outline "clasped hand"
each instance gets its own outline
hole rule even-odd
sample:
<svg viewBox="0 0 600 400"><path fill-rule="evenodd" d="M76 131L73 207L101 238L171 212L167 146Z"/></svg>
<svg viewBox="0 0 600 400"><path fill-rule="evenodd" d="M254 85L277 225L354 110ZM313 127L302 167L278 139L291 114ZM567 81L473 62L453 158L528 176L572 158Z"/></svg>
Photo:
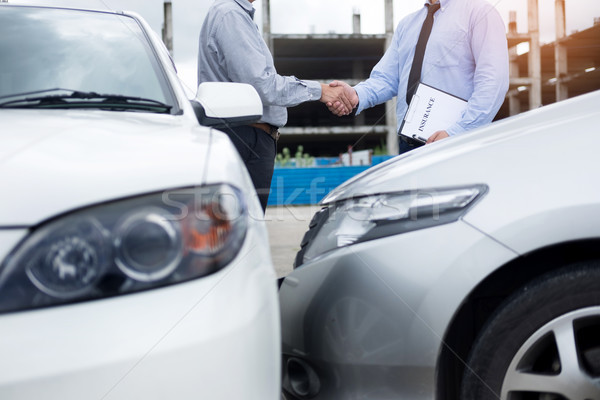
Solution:
<svg viewBox="0 0 600 400"><path fill-rule="evenodd" d="M339 81L334 81L327 85L322 85L323 91L321 101L326 104L328 108L334 115L339 116L349 115L358 105L359 99L355 90L345 82ZM448 133L444 129L436 132L427 140L427 144L429 144L449 137Z"/></svg>
<svg viewBox="0 0 600 400"><path fill-rule="evenodd" d="M357 106L359 101L357 93L351 86L344 82L340 81L333 81L328 85L322 84L322 91L321 102L325 103L328 108L334 115L339 116L349 115Z"/></svg>

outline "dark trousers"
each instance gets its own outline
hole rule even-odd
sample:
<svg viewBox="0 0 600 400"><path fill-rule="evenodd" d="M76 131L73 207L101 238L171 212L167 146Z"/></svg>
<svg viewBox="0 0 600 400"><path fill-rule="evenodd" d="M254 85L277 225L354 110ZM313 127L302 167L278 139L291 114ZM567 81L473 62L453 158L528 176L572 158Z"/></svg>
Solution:
<svg viewBox="0 0 600 400"><path fill-rule="evenodd" d="M402 154L417 148L421 146L418 145L415 145L404 140L400 137L399 138L399 154Z"/></svg>
<svg viewBox="0 0 600 400"><path fill-rule="evenodd" d="M249 126L241 126L237 127L222 129L230 138L245 164L257 192L263 211L266 210L274 168L274 164L277 148L277 144L275 140L265 132L257 128Z"/></svg>

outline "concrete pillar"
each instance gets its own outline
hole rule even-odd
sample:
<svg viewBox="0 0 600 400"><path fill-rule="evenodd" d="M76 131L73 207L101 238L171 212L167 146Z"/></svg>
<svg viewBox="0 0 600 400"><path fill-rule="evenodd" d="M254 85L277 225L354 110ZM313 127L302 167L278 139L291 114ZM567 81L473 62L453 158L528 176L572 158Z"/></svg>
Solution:
<svg viewBox="0 0 600 400"><path fill-rule="evenodd" d="M357 9L356 8L353 12L353 34L361 34L361 15L359 10Z"/></svg>
<svg viewBox="0 0 600 400"><path fill-rule="evenodd" d="M274 56L274 50L273 41L271 33L271 21L270 4L270 0L262 0L262 20L263 34L263 38L269 49Z"/></svg>
<svg viewBox="0 0 600 400"><path fill-rule="evenodd" d="M353 66L352 64L353 73L353 80L360 81L364 79L363 66L363 60L353 60ZM365 114L364 112L354 117L353 122L353 126L363 126L366 124L365 119Z"/></svg>
<svg viewBox="0 0 600 400"><path fill-rule="evenodd" d="M385 29L386 35L388 35L392 36L394 31L394 27L393 22L394 24L393 13L393 0L385 0Z"/></svg>
<svg viewBox="0 0 600 400"><path fill-rule="evenodd" d="M354 59L352 62L352 77L355 81L359 81L364 79L363 64L363 60L359 59ZM353 11L353 34L357 35L361 35L361 15L359 10L356 7ZM354 126L361 126L365 125L365 113L361 113L360 115L354 117Z"/></svg>
<svg viewBox="0 0 600 400"><path fill-rule="evenodd" d="M556 101L564 100L568 98L568 85L564 80L568 74L567 47L564 41L566 34L565 0L555 0L556 37L555 48L555 75L557 79L556 84Z"/></svg>
<svg viewBox="0 0 600 400"><path fill-rule="evenodd" d="M529 63L529 76L531 80L531 86L529 92L529 108L534 109L540 107L542 103L541 70L541 53L539 27L539 13L538 0L528 0L528 27L530 38Z"/></svg>
<svg viewBox="0 0 600 400"><path fill-rule="evenodd" d="M388 128L387 141L387 146L388 154L395 155L399 153L397 129L396 104L397 99L396 98L386 103L386 124ZM385 0L385 26L386 38L384 51L388 49L392 42L394 31L393 0Z"/></svg>
<svg viewBox="0 0 600 400"><path fill-rule="evenodd" d="M517 49L515 45L509 48L509 75L511 79L520 77ZM518 115L521 111L520 99L517 91L510 91L508 95L509 103L509 116ZM516 11L509 11L509 22L508 27L509 35L517 35L517 15Z"/></svg>
<svg viewBox="0 0 600 400"><path fill-rule="evenodd" d="M164 1L164 22L162 32L162 39L172 57L173 55L173 30L172 7L172 2L169 0Z"/></svg>

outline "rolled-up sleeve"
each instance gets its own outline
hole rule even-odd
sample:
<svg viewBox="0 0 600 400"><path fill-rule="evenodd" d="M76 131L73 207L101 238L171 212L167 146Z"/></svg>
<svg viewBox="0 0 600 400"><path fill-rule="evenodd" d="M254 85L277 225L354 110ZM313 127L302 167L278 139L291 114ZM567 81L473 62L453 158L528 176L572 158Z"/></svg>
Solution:
<svg viewBox="0 0 600 400"><path fill-rule="evenodd" d="M291 107L307 101L319 100L321 96L321 85L314 81L304 81L291 76L281 76L277 74L273 65L270 53L265 50L265 45L256 27L252 22L250 29L256 30L256 34L248 29L248 22L241 13L227 12L222 18L211 38L215 44L213 48L218 54L220 64L225 67L228 75L232 81L250 84L256 89L264 105L271 106Z"/></svg>
<svg viewBox="0 0 600 400"><path fill-rule="evenodd" d="M503 20L496 10L489 6L481 9L473 17L471 21L470 40L473 57L475 62L474 81L474 92L468 100L467 109L461 119L447 129L448 134L452 136L490 123L493 119L504 101L509 85L509 70L508 49Z"/></svg>

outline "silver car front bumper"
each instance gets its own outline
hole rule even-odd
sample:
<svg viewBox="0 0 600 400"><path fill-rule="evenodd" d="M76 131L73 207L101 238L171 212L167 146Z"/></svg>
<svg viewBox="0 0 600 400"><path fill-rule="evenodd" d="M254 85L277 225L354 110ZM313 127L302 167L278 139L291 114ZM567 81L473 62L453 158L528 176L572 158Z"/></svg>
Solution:
<svg viewBox="0 0 600 400"><path fill-rule="evenodd" d="M437 362L445 333L457 309L477 283L499 266L517 256L513 252L464 222L458 222L370 241L335 250L299 267L284 280L279 293L282 321L282 342L284 375L283 386L289 393L294 393L293 387L310 390L315 399L387 399L391 398L434 399Z"/></svg>

